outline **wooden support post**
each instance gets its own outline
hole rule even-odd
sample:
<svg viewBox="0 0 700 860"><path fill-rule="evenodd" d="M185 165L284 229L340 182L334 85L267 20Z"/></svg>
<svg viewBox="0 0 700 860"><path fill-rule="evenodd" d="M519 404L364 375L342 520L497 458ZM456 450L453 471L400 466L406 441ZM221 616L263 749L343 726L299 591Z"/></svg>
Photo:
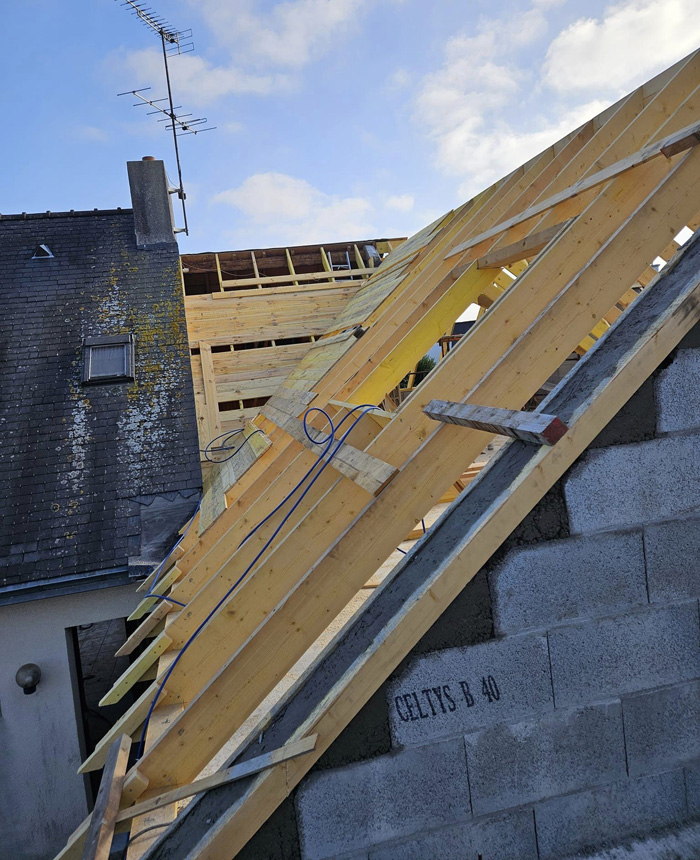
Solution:
<svg viewBox="0 0 700 860"><path fill-rule="evenodd" d="M287 263L289 271L291 276L296 276L295 270L292 261L290 252L288 248L285 249ZM298 287L298 281L293 279L293 284Z"/></svg>
<svg viewBox="0 0 700 860"><path fill-rule="evenodd" d="M534 412L517 411L437 400L431 400L423 410L426 415L434 420L463 426L493 434L509 436L527 442L543 445L555 445L567 431L567 427L558 417Z"/></svg>
<svg viewBox="0 0 700 860"><path fill-rule="evenodd" d="M260 275L254 251L251 251L251 259L253 267L254 273L254 279L252 279L253 285L257 285L258 289L262 289L262 285L263 284L259 283L260 279ZM237 284L240 282L236 281L234 282L229 282L229 284Z"/></svg>
<svg viewBox="0 0 700 860"><path fill-rule="evenodd" d="M123 735L111 745L83 849L82 860L108 860L115 827L132 738L127 735Z"/></svg>

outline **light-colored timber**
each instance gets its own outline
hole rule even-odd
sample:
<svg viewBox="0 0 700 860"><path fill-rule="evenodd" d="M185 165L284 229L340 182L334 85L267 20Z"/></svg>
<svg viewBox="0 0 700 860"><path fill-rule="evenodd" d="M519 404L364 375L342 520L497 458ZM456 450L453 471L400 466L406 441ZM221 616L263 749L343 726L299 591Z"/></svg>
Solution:
<svg viewBox="0 0 700 860"><path fill-rule="evenodd" d="M172 569L168 596L186 606L153 607L133 640L143 641L163 622L164 628L110 691L109 701L117 700L154 666L166 685L156 700L145 753L126 778L121 803L123 810L194 782L300 658L304 656L428 512L447 495L480 515L458 540L459 550L427 570L423 584L392 610L299 722L265 731L264 752L318 733L316 750L244 783L227 785L194 801L181 817L173 804L156 810L176 825L166 828L140 856L162 860L182 828L201 828L196 852L182 857L227 860L240 849L516 525L698 319L697 241L680 253L675 238L684 227L697 230L700 205L700 54L695 52L397 247L374 269L359 275L364 243L350 243L346 251L314 245L306 268L291 248L273 268L261 248L240 258L240 266L219 252L220 280L214 256L186 299L188 321L200 433L216 428L215 399L222 433L238 424L263 431L269 444L228 482L220 479L212 514L200 518ZM391 411L361 416L342 454L355 473L326 468L311 485L306 477L318 466L318 446L302 438L304 415L311 435L329 432L322 409L338 422L358 407L381 404L473 302L485 311L425 378ZM473 423L479 405L521 414L515 426L556 415L569 429L554 445L529 446L510 474L497 465L513 454L503 453L478 476L475 464L493 433L506 431L506 420ZM139 732L158 687L157 680L98 746L81 770L100 768L117 734ZM470 426L458 426L428 417L424 409L436 399L473 412ZM232 273L250 281L250 297L221 293ZM583 357L542 405L538 400L559 381L562 365L573 354ZM205 810L214 797L231 797L207 826ZM491 505L480 494L493 481L502 481ZM440 540L441 526L431 529L415 550ZM304 343L285 343L302 322L306 332ZM658 277L651 266L658 256L672 261ZM327 282L314 293L317 282L301 276L322 271ZM78 838L60 856L78 858ZM570 383L577 395L560 399ZM275 362L289 348L282 371ZM235 319L235 334L221 330ZM263 283L284 275L285 283Z"/></svg>

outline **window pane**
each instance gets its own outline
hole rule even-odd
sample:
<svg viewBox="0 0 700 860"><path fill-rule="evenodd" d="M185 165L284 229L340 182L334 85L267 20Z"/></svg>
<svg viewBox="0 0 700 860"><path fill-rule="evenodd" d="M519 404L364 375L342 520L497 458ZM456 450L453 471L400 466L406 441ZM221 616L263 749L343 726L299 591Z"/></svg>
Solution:
<svg viewBox="0 0 700 860"><path fill-rule="evenodd" d="M126 374L126 345L106 345L104 346L92 346L90 349L90 379L95 378L109 376L118 376Z"/></svg>

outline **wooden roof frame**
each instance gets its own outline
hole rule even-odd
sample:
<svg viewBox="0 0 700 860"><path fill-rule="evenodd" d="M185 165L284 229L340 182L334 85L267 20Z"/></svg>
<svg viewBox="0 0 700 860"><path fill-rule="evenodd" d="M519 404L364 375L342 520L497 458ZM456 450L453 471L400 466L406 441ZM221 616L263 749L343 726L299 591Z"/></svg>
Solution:
<svg viewBox="0 0 700 860"><path fill-rule="evenodd" d="M259 416L255 422L270 438L270 444L226 493L226 508L200 536L192 528L171 571L171 597L186 606L159 604L131 639L130 648L158 633L103 701L115 702L158 661L159 679L167 678L148 728L146 751L125 778L121 809L194 780L423 516L479 454L488 438L483 431L432 421L422 410L433 398L518 411L573 350L592 347L610 328L605 316L633 300L654 259L675 254L674 238L685 225L696 229L700 195L700 53L696 52L638 89L459 208L430 225L391 254L289 376L279 396L298 417L319 406L338 419L349 413L344 404L377 404L469 305L494 286L494 272L483 260L508 260L518 246L533 256L516 279L504 287L489 310L387 422L363 418L352 432L350 446L369 457L359 468L370 473L377 460L396 471L375 493L330 463L283 526L276 507L317 460L317 454L299 441L282 419ZM420 635L544 493L586 442L611 416L697 319L697 305L688 293L657 347L645 343L644 362L609 388L590 393L584 432L575 425L555 447L541 449L532 480L517 482L508 492L506 515L496 510L489 529L476 529L468 544L473 564L446 564L422 601L411 605L384 631L339 698L328 697L294 739L318 733L316 751L252 779L242 803L187 856L228 859L239 850L387 676ZM138 734L157 690L156 680L84 763L83 772L101 767L116 735ZM86 829L83 825L59 857L77 857ZM174 820L177 808L158 809L158 824ZM323 432L323 420L315 413L309 422ZM157 857L162 836L144 856ZM243 543L252 528L270 515L270 519Z"/></svg>

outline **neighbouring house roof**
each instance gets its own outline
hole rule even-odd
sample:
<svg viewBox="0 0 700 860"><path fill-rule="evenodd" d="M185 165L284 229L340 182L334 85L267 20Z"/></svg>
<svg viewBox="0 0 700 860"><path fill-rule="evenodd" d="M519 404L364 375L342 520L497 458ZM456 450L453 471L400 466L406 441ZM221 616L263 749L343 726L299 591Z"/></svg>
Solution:
<svg viewBox="0 0 700 860"><path fill-rule="evenodd" d="M130 573L158 560L192 509L201 483L177 250L137 251L131 209L25 214L0 217L0 292L3 308L0 330L4 367L0 380L0 473L4 490L0 504L0 600L14 600L67 589L94 587L128 580ZM86 338L133 334L136 364L135 380L83 385L83 343Z"/></svg>

